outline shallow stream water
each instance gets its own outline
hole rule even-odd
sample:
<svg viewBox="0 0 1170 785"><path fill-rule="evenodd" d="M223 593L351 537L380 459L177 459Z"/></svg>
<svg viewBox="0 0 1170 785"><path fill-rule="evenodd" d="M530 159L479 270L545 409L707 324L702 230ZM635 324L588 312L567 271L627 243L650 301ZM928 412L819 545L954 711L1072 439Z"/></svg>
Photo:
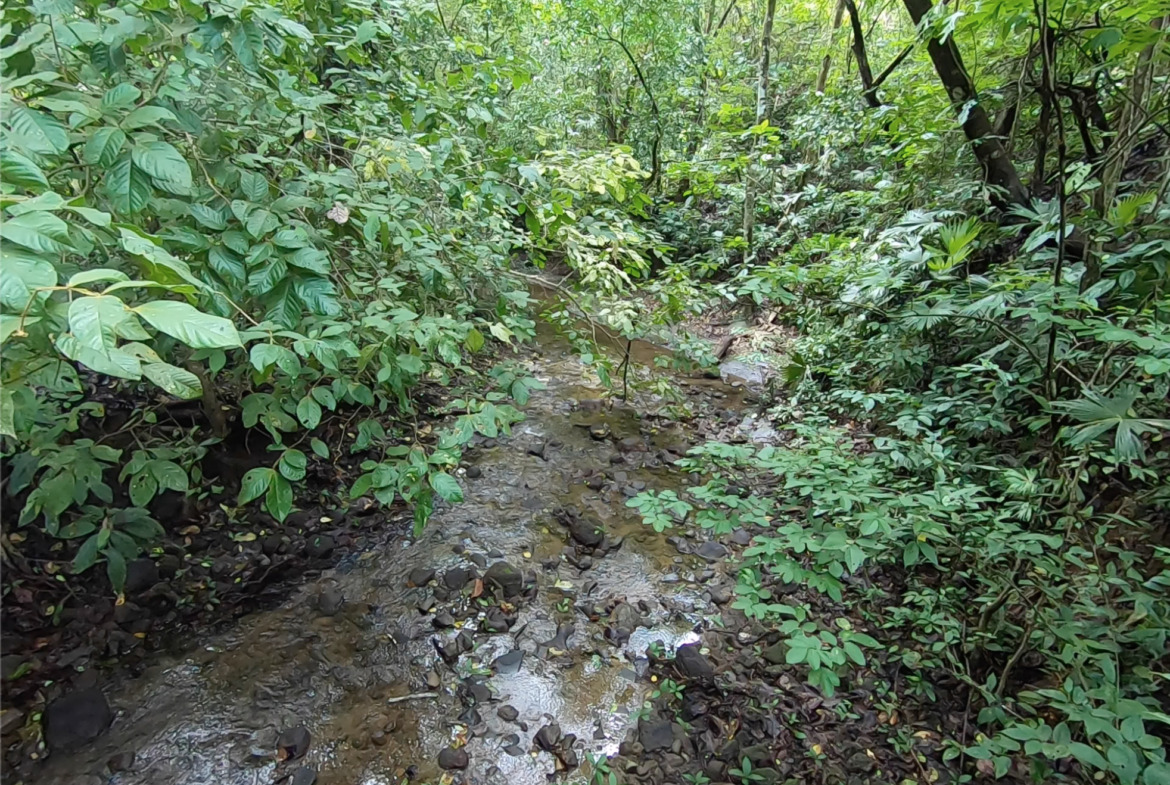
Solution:
<svg viewBox="0 0 1170 785"><path fill-rule="evenodd" d="M187 656L159 662L138 679L125 678L101 685L118 716L105 734L75 754L53 753L38 781L45 784L103 782L119 785L258 785L278 782L299 766L313 767L321 784L380 785L439 781L438 755L446 747L463 748L469 768L453 773L471 782L538 785L559 767L555 757L533 747L533 736L552 720L577 738L574 749L585 767L588 755L614 754L652 685L638 677L648 647L661 641L665 650L698 639L704 618L712 612L709 587L731 583L719 566L682 554L666 538L643 525L625 501L642 488L680 488L689 479L669 464L696 439L685 430L621 404L604 403L591 375L562 345L549 339L526 363L548 389L535 393L510 436L477 444L467 462L476 478L460 474L466 502L437 510L419 539L392 538L297 590L281 607L242 618L228 631L194 642ZM517 621L507 633L483 633L474 614L462 623L475 645L450 665L441 659L434 643L451 644L460 628L436 630L433 619L456 599L468 604L467 592L423 613L435 586L407 586L412 569L435 569L439 581L450 568L489 565L502 559L535 578L536 596L516 602ZM582 569L564 557L570 534L552 512L567 508L597 523L617 546ZM721 408L742 408L741 391L716 381L678 378L677 388L695 401L716 397ZM607 636L605 612L591 620L584 607L610 609L622 602L637 609L643 623L617 645ZM277 734L302 725L313 737L306 756L293 763L276 760ZM496 672L492 660L515 649L526 652L516 672ZM320 611L322 593L339 591L346 603L334 614ZM132 751L130 770L110 774L106 761ZM488 699L482 691L469 711L467 686L479 680L491 691ZM564 625L573 626L564 650L547 644ZM513 722L497 716L505 704L517 710Z"/></svg>

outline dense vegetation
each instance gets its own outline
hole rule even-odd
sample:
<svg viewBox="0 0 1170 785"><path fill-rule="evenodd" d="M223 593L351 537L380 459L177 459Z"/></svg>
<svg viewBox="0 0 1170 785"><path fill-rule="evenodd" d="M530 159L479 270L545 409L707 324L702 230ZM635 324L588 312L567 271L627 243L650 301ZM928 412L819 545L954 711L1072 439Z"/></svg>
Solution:
<svg viewBox="0 0 1170 785"><path fill-rule="evenodd" d="M682 361L710 365L712 347L687 331L713 307L784 325L793 337L776 352L770 418L787 433L783 446L706 443L683 461L696 483L687 493L646 491L630 501L655 528L764 526L742 564L735 606L785 635L788 662L827 695L867 678L882 681L893 705L934 702L941 690L965 696L963 733L945 741L957 777L1170 784L1167 634L1170 629L1170 405L1170 14L1158 0L1113 4L1008 0L966 4L690 0L544 3L383 0L344 3L39 0L3 11L0 432L3 436L5 603L15 588L85 580L97 564L121 593L128 562L158 541L158 500L174 493L285 519L309 491L315 468L357 453L362 471L345 479L347 496L410 505L421 528L439 500L461 500L451 471L471 437L509 428L535 384L509 364L510 347L535 335L529 284L543 269L564 269L548 318L568 327L586 310L621 336L670 341ZM671 388L590 345L590 331L572 333L612 393L667 396ZM241 473L207 474L203 458L224 443L252 445L256 462ZM451 415L436 433L419 430L419 413ZM424 393L439 386L459 389L441 411ZM801 584L800 603L776 587Z"/></svg>

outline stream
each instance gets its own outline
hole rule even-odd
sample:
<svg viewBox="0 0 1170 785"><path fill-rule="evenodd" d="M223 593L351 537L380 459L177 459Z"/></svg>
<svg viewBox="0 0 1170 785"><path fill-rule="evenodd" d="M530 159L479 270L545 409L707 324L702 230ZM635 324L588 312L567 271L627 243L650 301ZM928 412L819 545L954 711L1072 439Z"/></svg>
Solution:
<svg viewBox="0 0 1170 785"><path fill-rule="evenodd" d="M37 780L45 785L109 782L113 785L266 785L277 782L333 784L397 785L407 779L438 783L446 768L472 782L537 785L558 771L588 766L588 756L615 754L653 685L644 675L648 648L660 643L665 652L699 640L706 621L729 598L733 580L717 555L699 559L641 522L625 501L643 488L682 488L690 479L670 464L703 436L625 404L605 400L590 371L542 325L541 348L524 361L547 389L535 392L509 437L476 440L459 475L466 502L437 509L422 537L388 539L296 590L282 606L242 618L229 630L196 642L184 657L159 660L139 678L119 677L100 685L116 715L109 730L74 753L53 752ZM679 376L676 387L696 408L719 409L725 422L745 407L743 387ZM643 364L654 347L634 347ZM556 723L560 736L542 728Z"/></svg>

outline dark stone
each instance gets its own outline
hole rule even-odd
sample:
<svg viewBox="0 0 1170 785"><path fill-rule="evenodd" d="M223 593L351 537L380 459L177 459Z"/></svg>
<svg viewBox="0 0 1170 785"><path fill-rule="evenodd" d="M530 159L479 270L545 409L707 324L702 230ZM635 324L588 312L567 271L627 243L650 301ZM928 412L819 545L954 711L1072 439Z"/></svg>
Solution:
<svg viewBox="0 0 1170 785"><path fill-rule="evenodd" d="M519 671L522 663L525 652L520 649L516 649L497 658L493 661L492 666L497 673L507 675L513 674Z"/></svg>
<svg viewBox="0 0 1170 785"><path fill-rule="evenodd" d="M126 571L125 592L131 594L141 592L154 586L160 580L158 567L154 561L148 558L138 558L127 562Z"/></svg>
<svg viewBox="0 0 1170 785"><path fill-rule="evenodd" d="M544 648L557 650L563 652L568 650L568 639L574 633L575 629L572 625L558 625L556 632L553 638L541 644Z"/></svg>
<svg viewBox="0 0 1170 785"><path fill-rule="evenodd" d="M694 552L699 556L709 561L717 561L727 556L729 550L720 543L712 541L702 543Z"/></svg>
<svg viewBox="0 0 1170 785"><path fill-rule="evenodd" d="M498 608L492 608L487 611L481 625L482 631L488 633L500 633L507 632L514 622L514 618L506 615Z"/></svg>
<svg viewBox="0 0 1170 785"><path fill-rule="evenodd" d="M492 695L491 690L485 682L479 679L469 678L463 682L463 693L472 701L477 704L483 704L491 701Z"/></svg>
<svg viewBox="0 0 1170 785"><path fill-rule="evenodd" d="M514 744L504 747L504 752L512 757L521 757L525 755L525 751L518 745Z"/></svg>
<svg viewBox="0 0 1170 785"><path fill-rule="evenodd" d="M605 486L606 480L604 476L599 474L596 474L589 477L585 480L585 485L592 490L600 490Z"/></svg>
<svg viewBox="0 0 1170 785"><path fill-rule="evenodd" d="M639 722L638 738L644 750L648 752L669 749L674 739L672 723L668 721L647 722L643 720Z"/></svg>
<svg viewBox="0 0 1170 785"><path fill-rule="evenodd" d="M293 760L303 757L308 750L311 743L311 735L307 728L301 726L282 731L277 740L277 747L284 759Z"/></svg>
<svg viewBox="0 0 1170 785"><path fill-rule="evenodd" d="M469 466L466 471L467 478L472 479L479 479L482 475L482 469L477 466Z"/></svg>
<svg viewBox="0 0 1170 785"><path fill-rule="evenodd" d="M260 545L263 553L270 556L277 554L283 543L281 536L274 534L265 537Z"/></svg>
<svg viewBox="0 0 1170 785"><path fill-rule="evenodd" d="M450 591L458 591L472 581L476 579L477 573L475 569L471 567L455 567L443 574L443 583Z"/></svg>
<svg viewBox="0 0 1170 785"><path fill-rule="evenodd" d="M508 722L512 722L518 719L519 713L517 709L510 705L502 705L497 711L497 716L501 719Z"/></svg>
<svg viewBox="0 0 1170 785"><path fill-rule="evenodd" d="M751 543L753 536L747 529L741 528L735 530L731 535L732 542L738 545L745 546L749 545Z"/></svg>
<svg viewBox="0 0 1170 785"><path fill-rule="evenodd" d="M483 554L475 553L470 553L467 558L479 568L483 569L487 567L487 559Z"/></svg>
<svg viewBox="0 0 1170 785"><path fill-rule="evenodd" d="M452 628L455 624L455 619L449 612L441 612L436 614L432 621L433 626L438 629Z"/></svg>
<svg viewBox="0 0 1170 785"><path fill-rule="evenodd" d="M558 724L554 722L541 728L535 735L533 739L534 745L541 750L548 752L554 752L562 737L562 732Z"/></svg>
<svg viewBox="0 0 1170 785"><path fill-rule="evenodd" d="M708 588L712 602L720 605L725 604L731 600L732 594L730 589L723 585L714 585Z"/></svg>
<svg viewBox="0 0 1170 785"><path fill-rule="evenodd" d="M144 617L145 611L135 603L127 601L121 605L115 606L113 614L114 621L118 624L124 626L130 625ZM57 664L69 664L67 663L61 663L59 659Z"/></svg>
<svg viewBox="0 0 1170 785"><path fill-rule="evenodd" d="M643 451L646 445L641 437L632 437L624 438L618 442L618 448L623 452Z"/></svg>
<svg viewBox="0 0 1170 785"><path fill-rule="evenodd" d="M869 756L866 752L859 750L851 755L848 759L845 764L846 769L853 773L867 773L873 770L877 765L877 761Z"/></svg>
<svg viewBox="0 0 1170 785"><path fill-rule="evenodd" d="M782 641L778 641L762 651L761 655L764 660L771 664L776 665L785 664L788 648L787 644Z"/></svg>
<svg viewBox="0 0 1170 785"><path fill-rule="evenodd" d="M428 613L435 606L436 602L433 597L428 596L420 599L416 605L421 613Z"/></svg>
<svg viewBox="0 0 1170 785"><path fill-rule="evenodd" d="M0 712L0 735L7 735L23 726L25 719L25 714L19 710L9 708Z"/></svg>
<svg viewBox="0 0 1170 785"><path fill-rule="evenodd" d="M523 589L523 575L520 570L504 561L499 561L490 566L484 576L485 585L499 590L500 595L503 599L510 600L520 596Z"/></svg>
<svg viewBox="0 0 1170 785"><path fill-rule="evenodd" d="M466 769L469 764L469 758L467 753L464 748L455 749L448 747L442 750L438 756L438 763L439 767L445 770L459 770Z"/></svg>
<svg viewBox="0 0 1170 785"><path fill-rule="evenodd" d="M317 599L317 606L319 611L326 616L333 616L341 610L345 603L343 594L338 589L327 589L320 594Z"/></svg>
<svg viewBox="0 0 1170 785"><path fill-rule="evenodd" d="M61 750L75 750L102 734L113 720L113 713L103 693L96 686L69 693L47 705L43 718L45 739L50 748Z"/></svg>
<svg viewBox="0 0 1170 785"><path fill-rule="evenodd" d="M601 441L608 439L611 434L611 430L608 424L602 423L590 426L589 433L594 440Z"/></svg>
<svg viewBox="0 0 1170 785"><path fill-rule="evenodd" d="M388 737L384 731L378 730L371 734L370 739L371 743L375 746L381 747L386 745L388 742Z"/></svg>
<svg viewBox="0 0 1170 785"><path fill-rule="evenodd" d="M305 548L307 554L310 558L317 559L323 559L329 557L332 553L335 547L335 543L332 537L325 535L315 535L307 540Z"/></svg>
<svg viewBox="0 0 1170 785"><path fill-rule="evenodd" d="M457 718L458 722L468 727L475 727L483 722L482 716L474 706L465 709Z"/></svg>
<svg viewBox="0 0 1170 785"><path fill-rule="evenodd" d="M107 762L107 766L112 773L129 771L133 768L135 761L135 754L132 750L113 755Z"/></svg>
<svg viewBox="0 0 1170 785"><path fill-rule="evenodd" d="M316 769L306 766L301 766L292 775L290 781L290 785L314 785L317 779L317 773Z"/></svg>
<svg viewBox="0 0 1170 785"><path fill-rule="evenodd" d="M572 539L585 547L594 548L601 546L604 539L604 533L599 525L589 522L581 516L576 514L569 514L562 517L562 520L569 529Z"/></svg>
<svg viewBox="0 0 1170 785"><path fill-rule="evenodd" d="M711 663L700 652L699 644L690 644L678 647L675 657L675 665L681 674L690 680L709 681L714 678L715 672Z"/></svg>
<svg viewBox="0 0 1170 785"><path fill-rule="evenodd" d="M414 569L409 573L407 586L418 587L424 586L434 579L435 575L435 570L431 568L420 567Z"/></svg>

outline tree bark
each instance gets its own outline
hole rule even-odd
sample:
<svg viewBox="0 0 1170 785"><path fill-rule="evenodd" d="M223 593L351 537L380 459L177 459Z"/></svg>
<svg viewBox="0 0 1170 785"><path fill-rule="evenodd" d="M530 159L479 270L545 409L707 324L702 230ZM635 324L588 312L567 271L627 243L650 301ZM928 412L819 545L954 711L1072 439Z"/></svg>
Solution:
<svg viewBox="0 0 1170 785"><path fill-rule="evenodd" d="M827 52L823 58L817 80L816 87L816 92L821 93L825 91L827 84L827 80L831 64L831 55ZM841 27L845 6L843 0L838 0L833 19L830 37L830 51L832 48L832 41L835 37L836 31Z"/></svg>
<svg viewBox="0 0 1170 785"><path fill-rule="evenodd" d="M953 35L944 42L933 36L927 43L929 54L954 110L962 122L962 127L983 170L985 181L993 188L992 201L1000 207L1026 203L1028 195L1001 139L994 135L992 125L984 106L978 102L974 85L964 66ZM916 26L920 24L932 7L931 0L902 0Z"/></svg>
<svg viewBox="0 0 1170 785"><path fill-rule="evenodd" d="M857 7L854 0L842 0L849 13L852 35L851 48L856 59L864 96L868 105L872 108L880 107L880 102L875 94L873 73L869 62L864 39L864 35Z"/></svg>
<svg viewBox="0 0 1170 785"><path fill-rule="evenodd" d="M770 45L776 4L776 0L768 0L766 10L761 39L761 50L756 102L756 127L767 119L770 60ZM745 195L743 217L743 236L745 243L745 261L754 255L753 242L756 203L755 182L753 177L752 166L753 160L760 145L760 136L756 136L745 171Z"/></svg>

